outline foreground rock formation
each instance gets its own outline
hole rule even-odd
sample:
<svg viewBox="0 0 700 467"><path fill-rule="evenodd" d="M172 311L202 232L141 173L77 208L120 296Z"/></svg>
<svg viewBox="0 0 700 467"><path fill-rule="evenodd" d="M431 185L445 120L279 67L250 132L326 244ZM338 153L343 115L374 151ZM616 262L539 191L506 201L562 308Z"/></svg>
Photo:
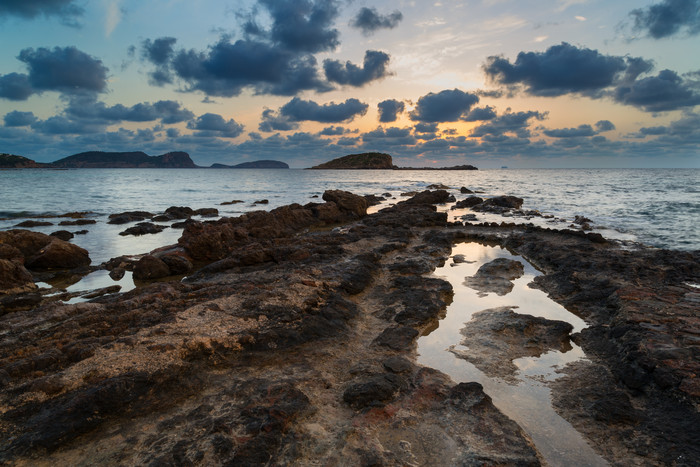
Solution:
<svg viewBox="0 0 700 467"><path fill-rule="evenodd" d="M372 215L366 215L367 199L344 192L328 191L323 202L289 206L216 221L187 220L179 244L153 251L136 262L118 257L103 266L118 274L125 268L166 276L123 294L112 294L74 305L47 300L3 314L0 329L0 462L12 464L383 465L540 465L540 456L522 429L496 409L478 383L453 383L444 374L415 364L415 341L437 324L452 296L450 283L428 275L449 256L453 243L467 241L499 244L522 256L544 272L534 283L591 325L572 337L568 325L497 309L482 314L471 326L508 340L506 352L490 353L473 341L474 355L463 356L489 368L576 341L591 359L563 369L564 376L552 384L555 406L611 464L690 465L700 457L698 302L700 254L647 249L631 251L604 241L599 235L502 224L453 225L432 204L450 201L447 191L426 192ZM508 282L521 273L513 264L495 264L476 275ZM23 266L14 250L7 249L5 262ZM26 294L7 288L4 295L21 298Z"/></svg>

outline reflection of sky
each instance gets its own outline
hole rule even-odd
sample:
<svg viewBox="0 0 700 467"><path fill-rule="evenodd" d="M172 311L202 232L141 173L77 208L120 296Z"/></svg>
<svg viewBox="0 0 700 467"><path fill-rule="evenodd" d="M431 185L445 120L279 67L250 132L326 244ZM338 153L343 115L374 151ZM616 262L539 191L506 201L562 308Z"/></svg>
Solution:
<svg viewBox="0 0 700 467"><path fill-rule="evenodd" d="M459 345L462 339L460 331L471 318L472 314L486 309L511 305L513 312L569 322L576 333L586 326L582 320L548 298L545 293L527 286L539 272L522 258L511 255L507 250L497 247L484 246L477 243L462 243L453 248L452 255L463 254L466 260L475 262L452 265L452 260L448 260L444 267L437 269L434 274L449 281L454 289L454 300L448 307L446 317L440 321L438 329L418 339L418 362L444 372L457 382L475 381L481 384L496 406L520 425L533 439L538 449L552 465L607 465L604 461L592 451L578 432L555 412L551 405L550 390L540 381L556 379L555 369L584 357L584 352L572 342L572 350L568 352L550 351L539 357L523 357L513 361L519 367L517 384L510 384L500 379L487 377L471 363L452 354L447 349L452 346L468 353L468 349ZM492 293L480 298L477 291L463 285L465 277L474 275L480 266L496 258L507 258L517 260L524 264L525 274L514 281L513 291L502 297Z"/></svg>

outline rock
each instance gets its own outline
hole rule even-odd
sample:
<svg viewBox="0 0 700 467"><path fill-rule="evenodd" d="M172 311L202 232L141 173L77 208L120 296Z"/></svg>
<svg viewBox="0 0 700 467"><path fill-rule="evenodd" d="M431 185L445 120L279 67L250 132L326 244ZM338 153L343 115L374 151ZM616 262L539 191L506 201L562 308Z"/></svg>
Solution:
<svg viewBox="0 0 700 467"><path fill-rule="evenodd" d="M132 222L141 221L152 218L153 214L149 212L143 211L130 211L126 212L114 214L109 215L109 219L108 224L123 224Z"/></svg>
<svg viewBox="0 0 700 467"><path fill-rule="evenodd" d="M87 251L77 246L59 239L42 233L25 230L11 230L7 231L0 231L0 244L9 245L19 251L24 259L24 265L29 269L43 270L52 269L69 269L90 265L90 259ZM4 247L3 252L12 251Z"/></svg>
<svg viewBox="0 0 700 467"><path fill-rule="evenodd" d="M574 220L573 223L579 225L587 224L592 222L592 220L584 216L576 215Z"/></svg>
<svg viewBox="0 0 700 467"><path fill-rule="evenodd" d="M231 200L233 201L223 202L219 204L222 205L231 205L240 203L244 203L243 202L242 200Z"/></svg>
<svg viewBox="0 0 700 467"><path fill-rule="evenodd" d="M157 257L150 255L146 255L140 259L134 266L133 273L133 278L136 280L153 280L162 278L171 275L170 269L166 263Z"/></svg>
<svg viewBox="0 0 700 467"><path fill-rule="evenodd" d="M409 360L403 357L399 356L393 356L388 358L382 362L383 367L388 371L398 374L407 373L413 370L414 366Z"/></svg>
<svg viewBox="0 0 700 467"><path fill-rule="evenodd" d="M14 294L28 291L36 288L33 277L31 274L21 263L4 259L0 259L0 294Z"/></svg>
<svg viewBox="0 0 700 467"><path fill-rule="evenodd" d="M461 187L460 189L460 193L465 194L470 194L474 193L473 191L465 187Z"/></svg>
<svg viewBox="0 0 700 467"><path fill-rule="evenodd" d="M187 219L194 215L195 211L188 207L182 207L172 206L166 209L165 214L170 220L177 219Z"/></svg>
<svg viewBox="0 0 700 467"><path fill-rule="evenodd" d="M13 246L9 244L5 243L0 243L0 259L4 259L17 262L23 265L24 261L24 257L21 251ZM0 241L2 238L0 235Z"/></svg>
<svg viewBox="0 0 700 467"><path fill-rule="evenodd" d="M74 237L74 234L68 231L64 230L54 232L49 235L55 237L56 237L64 241L68 241Z"/></svg>
<svg viewBox="0 0 700 467"><path fill-rule="evenodd" d="M194 211L194 215L196 215L204 217L215 217L219 215L218 209L214 208L201 208Z"/></svg>
<svg viewBox="0 0 700 467"><path fill-rule="evenodd" d="M116 281L117 281L121 280L124 276L126 272L125 268L120 267L116 267L110 271L109 274L110 278L111 278Z"/></svg>
<svg viewBox="0 0 700 467"><path fill-rule="evenodd" d="M463 200L456 202L452 209L461 209L470 208L477 205L481 204L483 202L483 198L478 197L474 196L471 196Z"/></svg>
<svg viewBox="0 0 700 467"><path fill-rule="evenodd" d="M96 220L90 219L76 219L78 220L70 221L63 221L59 222L59 225L64 226L71 226L90 225L95 224L98 222Z"/></svg>
<svg viewBox="0 0 700 467"><path fill-rule="evenodd" d="M179 275L188 273L193 270L193 265L188 259L183 256L176 254L168 254L159 257L159 259L167 265L171 275Z"/></svg>
<svg viewBox="0 0 700 467"><path fill-rule="evenodd" d="M132 227L128 228L124 231L118 234L122 236L132 235L137 236L149 234L156 234L161 232L168 227L167 226L159 225L148 222L141 222Z"/></svg>
<svg viewBox="0 0 700 467"><path fill-rule="evenodd" d="M521 314L514 313L510 307L501 307L477 312L460 332L464 337L460 344L469 350L451 349L452 353L470 362L489 376L505 379L510 382L516 381L514 376L518 369L513 361L522 357L537 357L551 350L566 352L572 348L569 342L569 336L573 326L569 323Z"/></svg>
<svg viewBox="0 0 700 467"><path fill-rule="evenodd" d="M254 205L264 205L269 204L269 200L265 199L261 199L263 200L258 200L253 202Z"/></svg>
<svg viewBox="0 0 700 467"><path fill-rule="evenodd" d="M90 231L86 230L82 230L78 231L73 232L77 235L84 235L88 233Z"/></svg>
<svg viewBox="0 0 700 467"><path fill-rule="evenodd" d="M496 197L486 199L481 203L472 207L472 209L476 211L497 213L501 214L513 209L520 209L524 201L524 199L513 196L498 196Z"/></svg>
<svg viewBox="0 0 700 467"><path fill-rule="evenodd" d="M511 292L514 285L511 281L523 275L524 271L523 265L518 261L512 260L505 258L498 258L481 266L475 275L465 279L465 285L478 291L480 296L484 296L491 292L501 296L505 295Z"/></svg>
<svg viewBox="0 0 700 467"><path fill-rule="evenodd" d="M400 202L407 204L430 204L428 205L443 204L452 201L454 201L454 197L444 190L438 190L434 191L426 190L413 196L407 200Z"/></svg>
<svg viewBox="0 0 700 467"><path fill-rule="evenodd" d="M41 304L43 298L40 293L32 292L37 287L25 288L11 289L7 291L8 295L4 295L0 289L0 316L6 313L32 310Z"/></svg>
<svg viewBox="0 0 700 467"><path fill-rule="evenodd" d="M401 377L397 375L389 373L384 373L350 384L343 393L343 400L352 407L356 409L362 409L368 407L381 407L394 398L405 384Z"/></svg>
<svg viewBox="0 0 700 467"><path fill-rule="evenodd" d="M365 217L368 204L365 198L346 191L338 190L326 190L321 198L325 201L335 203L341 211L349 212L353 214L358 218Z"/></svg>
<svg viewBox="0 0 700 467"><path fill-rule="evenodd" d="M419 333L416 329L408 326L393 326L385 329L373 342L376 345L387 347L393 350L401 351L411 349L415 339L418 337Z"/></svg>
<svg viewBox="0 0 700 467"><path fill-rule="evenodd" d="M385 198L377 196L372 194L373 195L365 195L364 197L367 202L368 206L373 206L381 204L385 199Z"/></svg>
<svg viewBox="0 0 700 467"><path fill-rule="evenodd" d="M32 227L49 226L54 225L53 223L46 221L42 221L28 220L21 222L14 226L17 227Z"/></svg>
<svg viewBox="0 0 700 467"><path fill-rule="evenodd" d="M426 189L431 190L448 190L451 188L443 184L438 184L440 183L437 184L433 184L426 186Z"/></svg>

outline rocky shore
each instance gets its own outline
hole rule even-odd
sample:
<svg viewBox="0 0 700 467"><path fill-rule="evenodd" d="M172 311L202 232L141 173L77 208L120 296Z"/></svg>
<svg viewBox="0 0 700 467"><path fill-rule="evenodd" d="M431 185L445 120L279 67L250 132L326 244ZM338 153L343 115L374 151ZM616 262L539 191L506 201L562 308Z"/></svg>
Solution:
<svg viewBox="0 0 700 467"><path fill-rule="evenodd" d="M436 326L452 296L451 284L428 274L445 261L456 242L475 242L503 246L527 259L544 273L533 283L590 325L574 336L566 323L517 314L517 309L486 310L465 330L465 338L484 348L474 334L499 344L492 353L484 352L460 356L500 375L503 369L493 363L568 345L569 338L586 350L589 359L561 369L563 376L551 383L555 408L613 465L692 465L700 456L700 362L700 254L641 248L630 249L581 230L552 230L523 225L451 223L434 205L451 201L450 192L428 191L367 216L368 199L338 190L325 192L322 203L296 204L214 221L186 220L179 243L136 258L116 258L98 267L118 273L131 269L146 282L126 294L108 292L83 303L67 304L37 292L33 280L62 268L84 274L85 260L61 265L60 254L74 246L67 241L19 230L0 233L0 462L9 464L290 465L539 465L544 461L520 426L502 414L477 382L456 384L441 372L416 365L416 340ZM464 279L486 293L507 290L509 281L523 273L516 265L500 262ZM513 210L523 203L506 198L481 204L481 209ZM73 249L66 257L83 257Z"/></svg>

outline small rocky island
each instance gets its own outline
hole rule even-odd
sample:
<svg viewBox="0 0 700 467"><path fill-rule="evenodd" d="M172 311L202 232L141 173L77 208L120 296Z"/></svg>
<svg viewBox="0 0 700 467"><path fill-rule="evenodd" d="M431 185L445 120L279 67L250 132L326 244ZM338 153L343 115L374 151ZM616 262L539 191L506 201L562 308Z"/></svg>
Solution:
<svg viewBox="0 0 700 467"><path fill-rule="evenodd" d="M331 160L331 161L315 166L310 169L393 169L397 167L393 165L392 157L389 154L373 152L365 153L353 154Z"/></svg>
<svg viewBox="0 0 700 467"><path fill-rule="evenodd" d="M284 162L272 160L260 160L258 161L254 161L246 162L235 165L227 165L218 163L212 164L210 168L225 169L289 169L289 165Z"/></svg>
<svg viewBox="0 0 700 467"><path fill-rule="evenodd" d="M24 168L39 168L44 167L48 164L41 164L22 156L15 155L3 153L4 154L0 154L0 169L9 168L15 169Z"/></svg>
<svg viewBox="0 0 700 467"><path fill-rule="evenodd" d="M186 152L171 152L158 156L149 156L142 152L112 152L92 151L77 154L52 162L51 167L56 168L195 168L197 167Z"/></svg>

